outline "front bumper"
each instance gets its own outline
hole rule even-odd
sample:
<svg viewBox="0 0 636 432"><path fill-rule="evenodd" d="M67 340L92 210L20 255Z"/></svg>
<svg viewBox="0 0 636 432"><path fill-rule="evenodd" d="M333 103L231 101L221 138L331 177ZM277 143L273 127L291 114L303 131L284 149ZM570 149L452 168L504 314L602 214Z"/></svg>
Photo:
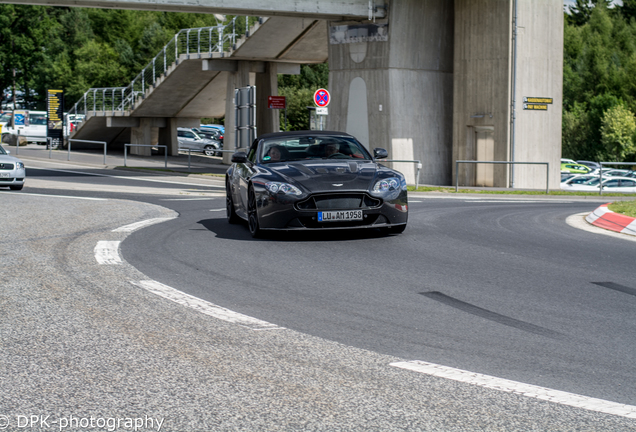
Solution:
<svg viewBox="0 0 636 432"><path fill-rule="evenodd" d="M6 187L19 185L23 185L25 181L26 175L26 169L14 169L12 170L0 170L0 187Z"/></svg>
<svg viewBox="0 0 636 432"><path fill-rule="evenodd" d="M278 194L272 195L267 190L257 191L257 204L260 228L264 230L308 230L384 228L406 224L408 219L408 201L406 191L401 191L388 199L384 199L373 196L365 192L349 191L327 194L315 194L298 198L287 195ZM321 222L318 219L318 211L349 210L358 210L362 210L364 219L355 221ZM299 205L311 201L313 197L322 197L322 204L318 204L317 208L306 208L313 206ZM359 207L353 207L350 200L338 201L351 196L361 196ZM345 207L337 207L338 202L350 203ZM329 207L330 203L335 203L336 207ZM326 197L334 200L325 200Z"/></svg>

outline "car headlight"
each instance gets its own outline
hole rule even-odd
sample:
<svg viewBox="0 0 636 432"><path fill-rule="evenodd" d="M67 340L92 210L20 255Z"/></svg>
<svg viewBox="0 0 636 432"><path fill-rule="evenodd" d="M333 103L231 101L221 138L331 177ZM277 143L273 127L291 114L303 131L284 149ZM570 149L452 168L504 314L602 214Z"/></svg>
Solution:
<svg viewBox="0 0 636 432"><path fill-rule="evenodd" d="M301 195L302 193L298 188L294 186L287 183L275 182L267 182L265 185L268 191L273 194Z"/></svg>
<svg viewBox="0 0 636 432"><path fill-rule="evenodd" d="M20 162L17 162L16 165L16 169L23 169L25 168L24 163Z"/></svg>
<svg viewBox="0 0 636 432"><path fill-rule="evenodd" d="M372 192L379 193L385 193L400 190L398 189L406 190L406 183L404 178L391 177L393 178L388 178L377 181L373 187Z"/></svg>

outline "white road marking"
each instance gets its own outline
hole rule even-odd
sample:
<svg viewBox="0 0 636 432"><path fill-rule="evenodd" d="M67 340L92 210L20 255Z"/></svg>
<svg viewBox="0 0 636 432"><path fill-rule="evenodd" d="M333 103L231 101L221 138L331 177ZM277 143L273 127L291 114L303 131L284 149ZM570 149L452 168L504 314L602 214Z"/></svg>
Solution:
<svg viewBox="0 0 636 432"><path fill-rule="evenodd" d="M117 228L112 230L112 232L121 232L130 233L138 229L169 220L176 218L176 217L155 218L137 222Z"/></svg>
<svg viewBox="0 0 636 432"><path fill-rule="evenodd" d="M54 171L88 175L89 176L96 176L114 178L125 179L130 180L151 182L171 184L180 185L193 186L215 188L225 188L225 185L218 185L204 184L192 183L180 182L147 178L123 176L101 174L67 170L62 169L46 168L31 168L36 169Z"/></svg>
<svg viewBox="0 0 636 432"><path fill-rule="evenodd" d="M17 192L10 192L0 191L0 193L5 193L22 196L35 196L46 197L61 198L65 198L85 200L94 200L105 201L108 199L102 198L80 197L74 196L54 195L42 194L23 192L15 193Z"/></svg>
<svg viewBox="0 0 636 432"><path fill-rule="evenodd" d="M394 362L389 365L429 375L453 380L492 389L520 395L537 399L598 412L636 419L636 406L627 405L546 388L471 372L435 364L420 361Z"/></svg>
<svg viewBox="0 0 636 432"><path fill-rule="evenodd" d="M240 325L255 330L281 330L285 328L252 317L235 312L190 295L177 290L168 286L152 280L146 280L137 282L130 281L131 283L152 293L199 312L224 321Z"/></svg>
<svg viewBox="0 0 636 432"><path fill-rule="evenodd" d="M165 199L161 199L161 201L194 201L207 200L211 200L215 198L212 198L207 197L205 198L183 198Z"/></svg>
<svg viewBox="0 0 636 432"><path fill-rule="evenodd" d="M122 262L118 252L119 248L120 241L98 241L94 249L95 257L98 263L106 265L121 264Z"/></svg>
<svg viewBox="0 0 636 432"><path fill-rule="evenodd" d="M585 212L572 215L566 218L566 223L572 227L593 233L597 234L601 234L625 240L636 241L636 236L614 232L615 231L606 230L592 225L587 222L584 218L591 212Z"/></svg>
<svg viewBox="0 0 636 432"><path fill-rule="evenodd" d="M221 209L211 209L210 211L214 212L215 211L224 211L227 209L223 208Z"/></svg>

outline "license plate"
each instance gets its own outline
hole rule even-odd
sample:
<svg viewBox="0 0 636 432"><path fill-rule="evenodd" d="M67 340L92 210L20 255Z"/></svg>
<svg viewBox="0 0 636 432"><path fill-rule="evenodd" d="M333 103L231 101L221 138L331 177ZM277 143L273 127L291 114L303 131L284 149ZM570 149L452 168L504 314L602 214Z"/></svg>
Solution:
<svg viewBox="0 0 636 432"><path fill-rule="evenodd" d="M363 214L362 210L349 210L347 211L332 211L318 212L318 222L331 222L348 221L363 220Z"/></svg>
<svg viewBox="0 0 636 432"><path fill-rule="evenodd" d="M8 178L10 177L10 173L0 173L0 178Z"/></svg>

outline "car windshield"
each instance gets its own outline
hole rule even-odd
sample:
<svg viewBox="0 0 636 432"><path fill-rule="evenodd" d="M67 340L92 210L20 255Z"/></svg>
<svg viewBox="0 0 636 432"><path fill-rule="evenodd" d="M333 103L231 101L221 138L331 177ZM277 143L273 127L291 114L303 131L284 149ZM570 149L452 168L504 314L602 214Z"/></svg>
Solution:
<svg viewBox="0 0 636 432"><path fill-rule="evenodd" d="M586 182L585 181L585 185L594 186L599 184L599 178L595 178Z"/></svg>
<svg viewBox="0 0 636 432"><path fill-rule="evenodd" d="M275 137L263 140L260 146L260 159L262 163L271 163L289 161L319 159L338 159L371 160L372 158L366 149L352 137L329 135L321 135L313 136L304 135L300 136L295 136Z"/></svg>
<svg viewBox="0 0 636 432"><path fill-rule="evenodd" d="M0 155L6 155L7 153L3 147L1 145L0 147Z"/></svg>
<svg viewBox="0 0 636 432"><path fill-rule="evenodd" d="M0 114L0 121L1 123L5 123L10 121L13 113L7 112L4 113Z"/></svg>

